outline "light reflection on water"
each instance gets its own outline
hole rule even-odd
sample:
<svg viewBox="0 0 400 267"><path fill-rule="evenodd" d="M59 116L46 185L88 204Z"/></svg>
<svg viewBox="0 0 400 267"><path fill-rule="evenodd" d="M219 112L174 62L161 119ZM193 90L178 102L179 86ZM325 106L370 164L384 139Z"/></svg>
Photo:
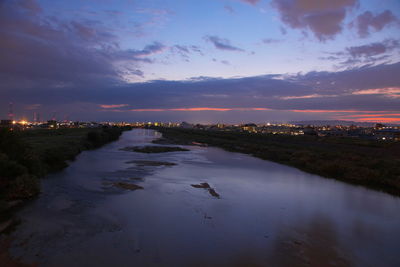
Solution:
<svg viewBox="0 0 400 267"><path fill-rule="evenodd" d="M211 265L242 266L257 265L282 266L400 266L397 245L400 235L400 199L386 194L305 173L293 168L254 158L247 155L223 151L217 148L191 147L191 151L155 154L143 154L118 150L124 146L145 144L158 137L158 133L150 130L135 130L124 133L121 139L98 150L84 152L65 170L44 180L42 196L19 214L23 222L14 234L13 255L27 262L37 262L44 266L134 266L207 266ZM134 181L145 189L125 192L109 186L104 181L126 181L139 175L144 181ZM178 163L172 167L154 166L136 167L125 163L133 160L152 160ZM193 188L190 184L197 184L207 181L221 196L220 200L213 197L205 189Z"/></svg>

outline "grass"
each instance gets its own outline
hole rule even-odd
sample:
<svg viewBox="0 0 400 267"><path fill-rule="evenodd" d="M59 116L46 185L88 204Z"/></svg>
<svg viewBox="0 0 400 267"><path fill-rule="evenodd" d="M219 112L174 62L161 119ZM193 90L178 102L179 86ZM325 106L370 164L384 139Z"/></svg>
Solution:
<svg viewBox="0 0 400 267"><path fill-rule="evenodd" d="M52 129L46 129L30 130L15 132L4 128L0 128L0 201L8 201L18 199L25 199L35 197L40 191L40 178L44 176L48 173L60 170L68 166L68 161L74 159L82 150L93 149L115 140L122 134L123 128L114 127L112 128L98 128L94 129L86 128Z"/></svg>

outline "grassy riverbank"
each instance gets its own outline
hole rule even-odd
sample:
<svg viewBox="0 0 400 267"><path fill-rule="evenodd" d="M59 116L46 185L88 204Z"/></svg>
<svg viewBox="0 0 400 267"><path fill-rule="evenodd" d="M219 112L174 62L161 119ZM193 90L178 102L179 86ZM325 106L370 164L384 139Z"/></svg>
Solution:
<svg viewBox="0 0 400 267"><path fill-rule="evenodd" d="M307 136L297 136L275 135L255 134L235 132L210 131L174 128L156 128L170 143L179 144L192 144L192 142L202 143L223 148L230 151L245 153L264 159L295 167L304 171L320 175L325 177L338 179L346 182L384 191L396 195L400 195L400 143L346 138Z"/></svg>
<svg viewBox="0 0 400 267"><path fill-rule="evenodd" d="M18 200L30 198L36 196L40 191L40 178L44 176L48 173L63 169L68 165L67 161L72 160L83 150L92 149L99 147L107 143L118 139L124 129L122 128L112 127L114 128L102 128L96 129L82 128L60 129L52 130L46 129L19 131L11 131L4 128L0 128L0 211L7 208L7 203L12 200Z"/></svg>

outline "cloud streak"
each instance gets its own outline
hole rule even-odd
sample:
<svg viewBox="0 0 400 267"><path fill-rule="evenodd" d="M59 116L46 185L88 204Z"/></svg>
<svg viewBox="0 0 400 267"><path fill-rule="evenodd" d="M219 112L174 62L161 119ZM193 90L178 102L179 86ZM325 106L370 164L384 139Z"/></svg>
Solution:
<svg viewBox="0 0 400 267"><path fill-rule="evenodd" d="M104 105L99 105L101 108L105 109L109 109L120 108L130 106L127 104L113 104L109 105L103 104Z"/></svg>
<svg viewBox="0 0 400 267"><path fill-rule="evenodd" d="M386 97L395 98L400 98L400 87L390 87L388 88L377 88L361 90L355 91L351 93L354 95L381 95Z"/></svg>
<svg viewBox="0 0 400 267"><path fill-rule="evenodd" d="M207 36L203 38L205 39L205 40L213 44L215 48L219 49L220 50L231 51L244 52L244 50L240 48L233 46L228 39L217 37L219 36Z"/></svg>

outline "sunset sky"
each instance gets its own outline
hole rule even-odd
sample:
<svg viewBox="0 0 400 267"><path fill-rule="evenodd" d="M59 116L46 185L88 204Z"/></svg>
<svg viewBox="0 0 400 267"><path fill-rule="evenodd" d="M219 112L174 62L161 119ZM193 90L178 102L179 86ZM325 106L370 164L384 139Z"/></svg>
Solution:
<svg viewBox="0 0 400 267"><path fill-rule="evenodd" d="M7 118L8 102L13 102L16 118L32 119L33 112L39 113L44 120L54 115L59 119L106 121L184 121L204 123L223 122L227 123L310 120L346 120L366 122L400 123L400 0L155 0L138 1L133 0L0 0L0 118Z"/></svg>

